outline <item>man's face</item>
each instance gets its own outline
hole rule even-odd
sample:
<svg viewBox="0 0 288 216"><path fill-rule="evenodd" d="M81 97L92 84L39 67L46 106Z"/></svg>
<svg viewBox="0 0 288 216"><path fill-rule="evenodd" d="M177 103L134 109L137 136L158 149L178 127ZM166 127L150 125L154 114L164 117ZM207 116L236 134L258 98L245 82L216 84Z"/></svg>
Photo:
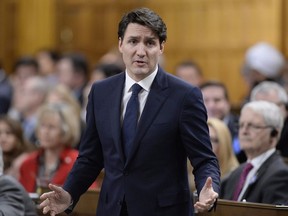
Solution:
<svg viewBox="0 0 288 216"><path fill-rule="evenodd" d="M23 65L21 66L20 66L16 69L14 79L15 85L18 89L19 86L20 88L23 87L24 83L30 78L37 75L37 71L35 67L27 65Z"/></svg>
<svg viewBox="0 0 288 216"><path fill-rule="evenodd" d="M202 81L202 77L199 73L196 68L189 66L181 66L183 67L179 67L176 71L176 75L182 79L195 86L199 86L200 85Z"/></svg>
<svg viewBox="0 0 288 216"><path fill-rule="evenodd" d="M72 89L73 89L74 85L74 72L72 64L70 60L65 58L63 59L62 59L58 62L56 67L58 78L60 83Z"/></svg>
<svg viewBox="0 0 288 216"><path fill-rule="evenodd" d="M33 78L31 78L27 80L24 85L21 92L21 97L19 97L19 98L16 104L17 104L17 107L21 113L34 112L34 109L39 106L43 101L43 93L37 90L37 81Z"/></svg>
<svg viewBox="0 0 288 216"><path fill-rule="evenodd" d="M221 87L215 86L209 86L202 89L202 92L205 106L207 110L208 117L211 118L213 117L218 119L223 120L225 116L229 113L230 109L230 105L226 98L225 97L224 91Z"/></svg>
<svg viewBox="0 0 288 216"><path fill-rule="evenodd" d="M273 141L271 136L270 134L272 129L265 124L263 116L262 116L251 109L246 107L242 110L239 121L239 137L240 145L242 149L246 153L247 157L251 159L256 157L263 153L272 147L277 141Z"/></svg>
<svg viewBox="0 0 288 216"><path fill-rule="evenodd" d="M61 148L63 143L62 142L63 132L61 126L61 116L56 113L45 113L39 121L39 125L36 132L37 136L38 139L41 146L42 147L46 149L59 148Z"/></svg>
<svg viewBox="0 0 288 216"><path fill-rule="evenodd" d="M163 52L164 44L160 44L158 36L150 29L148 27L133 23L130 23L127 27L123 39L119 38L119 50L122 54L125 65L128 73L130 77L134 79L135 81L139 81L150 75L154 71L159 60L160 56Z"/></svg>

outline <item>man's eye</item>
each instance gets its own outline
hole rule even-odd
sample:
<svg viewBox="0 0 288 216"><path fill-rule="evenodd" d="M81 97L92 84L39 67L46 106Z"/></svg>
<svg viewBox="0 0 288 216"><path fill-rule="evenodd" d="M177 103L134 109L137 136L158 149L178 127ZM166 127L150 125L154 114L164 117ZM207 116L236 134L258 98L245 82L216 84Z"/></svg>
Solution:
<svg viewBox="0 0 288 216"><path fill-rule="evenodd" d="M149 46L154 46L155 44L155 42L153 41L148 41L147 44Z"/></svg>
<svg viewBox="0 0 288 216"><path fill-rule="evenodd" d="M138 41L134 40L130 40L129 42L130 44L134 44Z"/></svg>

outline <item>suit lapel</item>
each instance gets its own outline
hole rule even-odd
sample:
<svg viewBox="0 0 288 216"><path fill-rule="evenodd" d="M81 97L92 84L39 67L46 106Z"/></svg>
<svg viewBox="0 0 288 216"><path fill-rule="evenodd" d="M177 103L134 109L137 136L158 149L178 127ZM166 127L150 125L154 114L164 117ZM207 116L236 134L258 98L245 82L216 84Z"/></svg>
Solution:
<svg viewBox="0 0 288 216"><path fill-rule="evenodd" d="M244 194L242 199L246 199L249 195L255 186L257 181L264 175L267 170L267 168L275 159L276 156L277 158L277 153L275 152L260 166L259 170L258 170L253 178L249 184Z"/></svg>
<svg viewBox="0 0 288 216"><path fill-rule="evenodd" d="M110 99L110 105L111 109L107 109L107 110L111 110L110 116L111 124L111 133L118 152L123 163L125 162L125 159L122 146L121 135L121 120L120 122L121 116L121 109L123 90L125 78L125 73L122 73L118 81L112 86L113 90L111 95L109 95Z"/></svg>
<svg viewBox="0 0 288 216"><path fill-rule="evenodd" d="M141 139L145 134L145 133L155 118L165 100L167 99L168 95L168 88L167 75L159 68L158 72L152 84L144 109L138 124L135 140L128 158L127 159L125 166L127 166L127 165L133 157L139 146L140 141Z"/></svg>

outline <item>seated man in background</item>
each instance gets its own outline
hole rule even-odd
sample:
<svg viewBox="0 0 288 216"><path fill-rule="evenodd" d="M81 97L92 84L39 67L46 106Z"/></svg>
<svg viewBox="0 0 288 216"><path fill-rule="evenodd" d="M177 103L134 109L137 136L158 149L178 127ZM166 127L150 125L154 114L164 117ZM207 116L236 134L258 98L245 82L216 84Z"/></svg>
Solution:
<svg viewBox="0 0 288 216"><path fill-rule="evenodd" d="M283 125L283 117L278 106L273 103L265 101L254 101L245 104L241 111L239 122L239 139L241 147L244 151L246 153L247 159L246 163L241 164L237 169L232 172L230 176L222 181L222 186L220 194L220 198L229 200L242 201L271 204L284 204L287 202L288 186L288 167L284 162L282 158L275 148L280 136Z"/></svg>
<svg viewBox="0 0 288 216"><path fill-rule="evenodd" d="M237 129L238 122L238 118L239 118L238 114L233 113L231 109L231 104L229 99L229 95L228 91L226 87L223 83L219 81L215 81L211 80L212 81L207 81L201 84L200 86L203 96L204 103L207 110L208 118L216 118L224 121L227 126L228 127L232 137L232 143L234 152L240 164L245 161L246 161L246 157L244 153L241 149L239 144L238 135L238 127Z"/></svg>
<svg viewBox="0 0 288 216"><path fill-rule="evenodd" d="M204 77L203 79L203 74L201 69L195 62L188 60L187 61L183 61L177 64L175 71L175 75L193 85L198 87L199 86L202 84Z"/></svg>
<svg viewBox="0 0 288 216"><path fill-rule="evenodd" d="M288 144L287 140L288 136L288 115L287 110L288 100L288 96L286 90L279 84L275 82L271 81L264 81L262 82L252 89L250 100L252 101L259 100L263 100L271 102L275 104L279 107L284 118L284 124L282 129L280 138L276 147L276 149L280 151L281 155L286 158L288 158Z"/></svg>
<svg viewBox="0 0 288 216"><path fill-rule="evenodd" d="M5 175L3 175L3 169L4 167L2 155L2 150L0 145L0 215L3 216L37 216L36 210L36 206L30 198L23 187L22 186L16 179L11 176Z"/></svg>

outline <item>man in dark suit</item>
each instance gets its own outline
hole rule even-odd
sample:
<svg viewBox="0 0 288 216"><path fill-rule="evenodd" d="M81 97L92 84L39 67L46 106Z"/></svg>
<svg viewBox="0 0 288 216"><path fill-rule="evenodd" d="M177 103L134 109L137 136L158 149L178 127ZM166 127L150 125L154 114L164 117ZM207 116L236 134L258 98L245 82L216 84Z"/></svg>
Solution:
<svg viewBox="0 0 288 216"><path fill-rule="evenodd" d="M288 197L288 168L281 157L276 150L276 145L280 137L280 133L283 126L283 116L278 106L273 103L265 101L254 101L248 103L242 108L239 123L239 138L242 149L244 150L247 156L247 162L239 166L236 170L231 173L229 177L223 180L221 188L220 198L232 200L271 204L286 204ZM241 177L247 164L251 164L250 168L252 168L245 179ZM242 183L240 188L239 180L243 179Z"/></svg>
<svg viewBox="0 0 288 216"><path fill-rule="evenodd" d="M239 145L238 132L238 122L239 118L238 114L232 112L229 97L228 91L226 87L223 83L219 81L215 81L211 80L212 81L207 81L201 84L200 87L202 94L203 94L204 104L207 110L208 118L217 118L225 122L231 134L232 138L232 143L234 152L239 162L240 163L245 162L246 158L245 154L241 149Z"/></svg>
<svg viewBox="0 0 288 216"><path fill-rule="evenodd" d="M288 136L288 109L287 111L288 105L288 96L286 90L279 84L273 81L264 81L260 83L257 86L252 89L250 99L251 101L258 100L262 100L269 101L276 104L280 109L284 117L284 124L282 129L280 138L276 146L276 149L279 150L280 154L284 157L288 158L288 144L287 140Z"/></svg>
<svg viewBox="0 0 288 216"><path fill-rule="evenodd" d="M32 201L28 194L23 187L17 180L10 176L6 175L3 174L4 163L3 165L3 163L2 150L0 145L0 216L20 216L24 215L27 216L37 216L36 207L35 203ZM0 132L0 137L1 135L1 130Z"/></svg>
<svg viewBox="0 0 288 216"><path fill-rule="evenodd" d="M176 216L192 216L194 211L188 185L187 168L187 157L189 158L193 167L199 199L194 205L197 211L203 212L211 209L215 203L218 196L220 178L218 162L212 150L208 132L206 111L200 90L165 72L158 65L159 59L164 50L164 44L166 40L166 26L160 17L152 11L146 8L140 8L125 14L119 24L119 49L122 54L126 68L125 72L94 84L91 90L87 107L87 128L80 145L79 156L63 188L49 184L51 191L40 196L44 200L40 205L45 213L49 212L54 215L65 210L69 212L76 204L79 198L96 178L101 170L105 167L105 173L97 209L97 216ZM132 121L126 122L128 113L132 113L130 99L138 94L139 104L139 111L138 126L132 127L127 131L128 126ZM134 94L135 84L140 92ZM135 128L136 136L130 134ZM130 135L132 142L126 141Z"/></svg>

